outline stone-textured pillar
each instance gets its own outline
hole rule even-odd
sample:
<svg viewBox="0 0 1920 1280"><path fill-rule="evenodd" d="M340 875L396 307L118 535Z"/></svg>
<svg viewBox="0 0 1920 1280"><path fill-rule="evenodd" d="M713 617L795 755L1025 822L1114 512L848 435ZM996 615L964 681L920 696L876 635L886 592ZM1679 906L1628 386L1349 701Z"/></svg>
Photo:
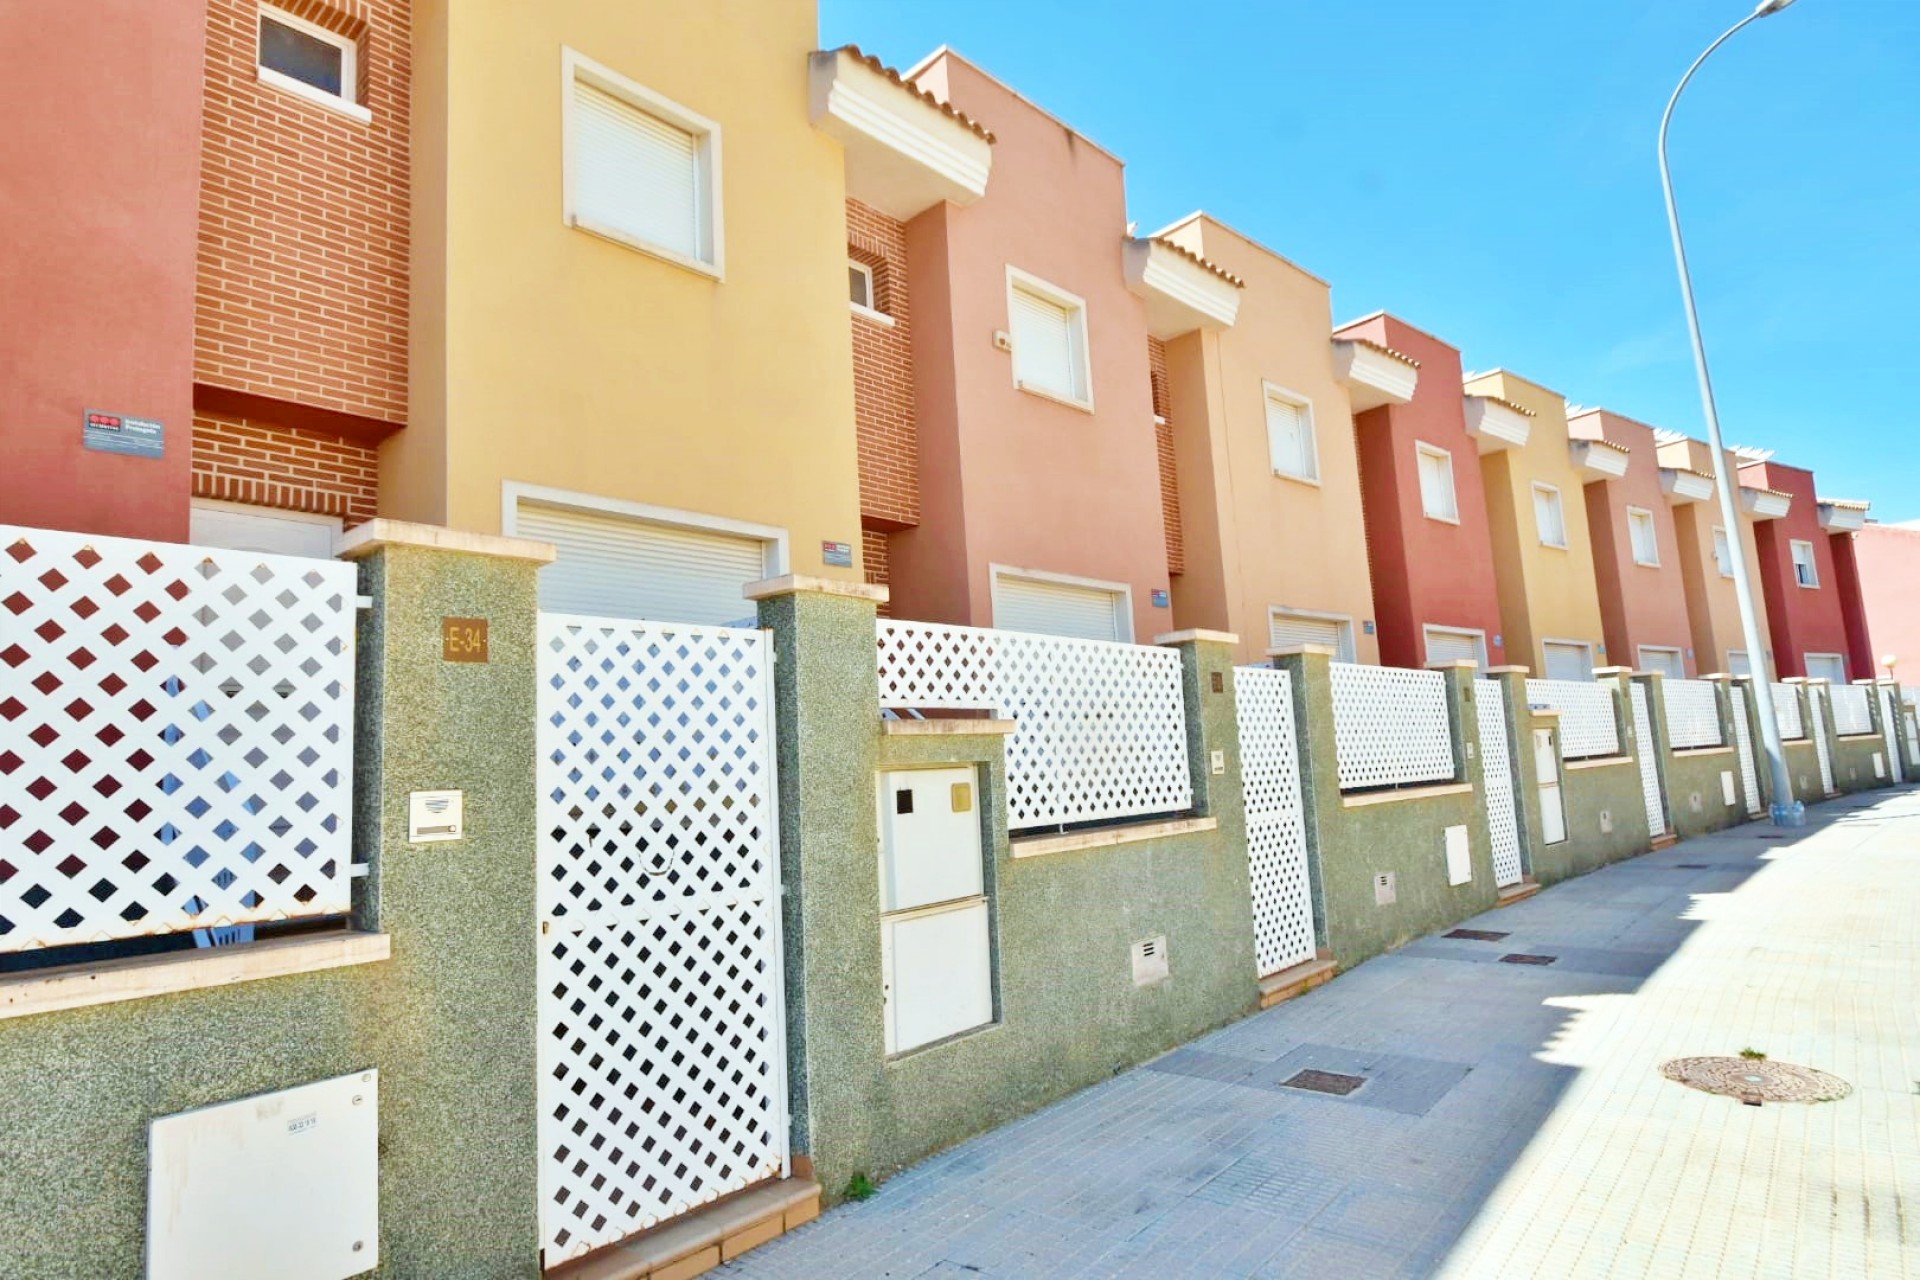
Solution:
<svg viewBox="0 0 1920 1280"><path fill-rule="evenodd" d="M1198 816L1217 818L1232 844L1245 845L1244 809L1234 686L1234 658L1239 639L1230 633L1201 630L1186 630L1155 637L1155 645L1177 649L1181 655L1187 723L1188 753L1194 796L1193 812Z"/></svg>
<svg viewBox="0 0 1920 1280"><path fill-rule="evenodd" d="M456 533L437 527L376 520L349 533L340 554L359 563L361 591L373 601L358 630L355 848L371 867L359 923L392 936L392 956L360 1009L367 1064L380 1067L382 1266L392 1274L538 1274L535 752L537 569L554 555L548 544ZM464 796L464 831L458 840L417 845L407 841L409 792L458 789ZM488 629L484 661L448 661L443 619L481 619Z"/></svg>

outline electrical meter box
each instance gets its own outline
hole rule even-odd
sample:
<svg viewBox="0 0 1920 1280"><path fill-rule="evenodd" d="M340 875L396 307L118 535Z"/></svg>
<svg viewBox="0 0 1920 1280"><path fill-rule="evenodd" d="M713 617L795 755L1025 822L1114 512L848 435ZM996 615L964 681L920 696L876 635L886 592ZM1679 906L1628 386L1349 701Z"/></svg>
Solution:
<svg viewBox="0 0 1920 1280"><path fill-rule="evenodd" d="M983 894L982 836L976 771L971 767L891 771L879 775L882 888L882 911L891 913Z"/></svg>
<svg viewBox="0 0 1920 1280"><path fill-rule="evenodd" d="M887 771L878 775L882 950L886 1054L897 1054L986 1025L993 1020L991 919L985 885L978 774L972 766Z"/></svg>

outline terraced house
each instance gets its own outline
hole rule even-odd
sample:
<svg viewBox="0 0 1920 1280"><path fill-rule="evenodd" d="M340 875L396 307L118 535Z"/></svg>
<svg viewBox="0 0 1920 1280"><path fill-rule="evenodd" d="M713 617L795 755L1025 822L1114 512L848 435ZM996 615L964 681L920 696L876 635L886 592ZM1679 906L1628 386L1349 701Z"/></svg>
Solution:
<svg viewBox="0 0 1920 1280"><path fill-rule="evenodd" d="M1715 487L1711 449L1706 442L1667 432L1656 432L1661 493L1671 507L1695 665L1700 673L1751 674L1757 669L1770 675L1773 671L1770 643L1762 663L1752 662L1743 637L1733 579L1735 553L1745 557L1751 582L1760 582L1754 525L1775 507L1753 501L1736 486L1737 524L1731 534L1723 520ZM1764 641L1767 634L1767 598L1756 591L1754 605ZM1730 475L1737 472L1737 457L1729 450L1725 456Z"/></svg>
<svg viewBox="0 0 1920 1280"><path fill-rule="evenodd" d="M1748 451L1739 470L1742 504L1756 516L1755 543L1775 663L1781 677L1823 677L1837 684L1873 677L1876 667L1868 639L1851 534L1865 523L1866 503L1819 499L1811 471L1783 464L1766 453Z"/></svg>

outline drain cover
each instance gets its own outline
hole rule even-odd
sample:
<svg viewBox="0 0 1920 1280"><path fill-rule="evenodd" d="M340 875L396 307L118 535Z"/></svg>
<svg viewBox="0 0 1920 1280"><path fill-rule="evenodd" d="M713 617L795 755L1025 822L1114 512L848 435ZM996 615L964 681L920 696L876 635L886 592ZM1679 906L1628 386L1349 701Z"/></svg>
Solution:
<svg viewBox="0 0 1920 1280"><path fill-rule="evenodd" d="M1511 935L1506 932L1501 932L1461 928L1453 930L1442 936L1449 938L1489 942L1503 940Z"/></svg>
<svg viewBox="0 0 1920 1280"><path fill-rule="evenodd" d="M1737 1098L1750 1105L1772 1102L1814 1102L1838 1100L1851 1092L1850 1084L1831 1074L1806 1067L1767 1060L1751 1060L1738 1057L1707 1056L1676 1059L1662 1064L1660 1070L1663 1077L1705 1092Z"/></svg>
<svg viewBox="0 0 1920 1280"><path fill-rule="evenodd" d="M1282 1086L1343 1097L1351 1094L1367 1082L1364 1077L1330 1072L1314 1069L1305 1069L1283 1082Z"/></svg>
<svg viewBox="0 0 1920 1280"><path fill-rule="evenodd" d="M1691 863L1679 863L1673 865L1673 869L1696 870L1700 870L1711 869L1709 864Z"/></svg>
<svg viewBox="0 0 1920 1280"><path fill-rule="evenodd" d="M1518 965L1542 966L1551 965L1556 961L1557 957L1549 955L1521 953L1511 953L1500 957L1500 962Z"/></svg>

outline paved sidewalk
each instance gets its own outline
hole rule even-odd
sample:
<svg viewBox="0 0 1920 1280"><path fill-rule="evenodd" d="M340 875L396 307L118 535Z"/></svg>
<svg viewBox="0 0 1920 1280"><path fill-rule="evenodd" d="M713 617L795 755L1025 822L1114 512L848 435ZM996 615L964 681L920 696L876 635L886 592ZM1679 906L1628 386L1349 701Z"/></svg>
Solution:
<svg viewBox="0 0 1920 1280"><path fill-rule="evenodd" d="M1305 997L1239 1023L901 1173L868 1202L842 1207L720 1272L728 1277L844 1277L1517 1276L1920 1277L1920 788L1834 801L1809 810L1810 828L1778 840L1764 824L1703 837L1567 883L1466 925L1512 935L1494 943L1432 937L1365 964ZM1662 1080L1662 1060L1747 1049L1839 1074L1855 1091L1840 1103L1750 1107ZM1370 1082L1345 1099L1280 1086L1306 1067L1364 1075ZM1550 967L1498 963L1509 952L1557 956Z"/></svg>

